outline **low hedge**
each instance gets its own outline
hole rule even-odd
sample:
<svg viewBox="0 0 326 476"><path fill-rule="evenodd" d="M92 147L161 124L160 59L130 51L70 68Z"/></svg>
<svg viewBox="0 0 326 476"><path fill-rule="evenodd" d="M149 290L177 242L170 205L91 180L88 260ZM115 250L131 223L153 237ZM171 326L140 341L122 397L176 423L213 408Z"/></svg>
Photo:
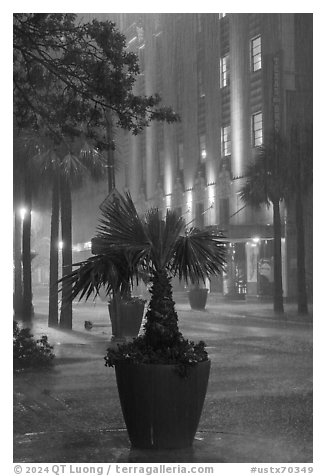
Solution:
<svg viewBox="0 0 326 476"><path fill-rule="evenodd" d="M13 323L13 362L14 370L16 370L33 367L46 367L51 365L55 356L53 352L53 346L49 345L48 338L45 334L39 339L35 339L29 328L20 328L19 324L15 320Z"/></svg>

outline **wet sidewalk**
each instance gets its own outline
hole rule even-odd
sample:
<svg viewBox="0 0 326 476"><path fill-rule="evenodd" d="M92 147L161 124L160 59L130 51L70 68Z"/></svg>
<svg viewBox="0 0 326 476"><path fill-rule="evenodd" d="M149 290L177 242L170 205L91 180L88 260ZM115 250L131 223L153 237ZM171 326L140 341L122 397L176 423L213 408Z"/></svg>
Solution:
<svg viewBox="0 0 326 476"><path fill-rule="evenodd" d="M192 448L172 451L139 450L131 448L122 415L116 386L114 370L105 367L103 358L111 336L111 330L105 306L100 305L95 308L90 305L76 306L73 332L47 328L46 315L36 314L32 331L36 337L46 333L56 355L54 368L47 370L30 370L14 374L14 462L93 463L117 462L128 463L239 463L254 462L303 463L312 461L312 329L310 321L292 320L279 322L267 308L256 309L257 315L247 306L217 306L209 304L205 312L191 312L185 303L177 303L180 325L185 336L197 340L203 337L207 343L212 365L210 380L201 420ZM93 327L89 332L83 327L86 316L93 321ZM265 313L260 322L256 317Z"/></svg>
<svg viewBox="0 0 326 476"><path fill-rule="evenodd" d="M90 430L65 432L37 433L16 436L14 440L14 462L37 463L124 463L246 463L258 462L267 463L308 462L301 455L295 452L294 448L284 448L284 442L276 442L267 438L257 438L246 434L242 435L203 431L197 431L192 448L176 450L143 450L131 448L126 430L121 428L114 430ZM36 456L35 448L39 448Z"/></svg>

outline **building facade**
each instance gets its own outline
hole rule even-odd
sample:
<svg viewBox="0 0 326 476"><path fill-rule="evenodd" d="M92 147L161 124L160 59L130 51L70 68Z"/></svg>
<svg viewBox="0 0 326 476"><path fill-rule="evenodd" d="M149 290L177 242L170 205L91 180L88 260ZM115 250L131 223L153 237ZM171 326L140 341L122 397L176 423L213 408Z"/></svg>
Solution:
<svg viewBox="0 0 326 476"><path fill-rule="evenodd" d="M170 125L156 121L140 135L134 136L127 132L116 130L115 160L118 165L116 176L116 186L120 191L129 189L140 213L152 206L158 207L163 215L168 207L177 210L187 222L201 228L213 226L224 232L228 240L228 263L225 275L210 282L211 290L234 298L271 296L273 287L273 242L272 207L255 210L244 205L239 196L247 166L252 160L258 147L265 142L267 134L276 129L286 136L300 113L303 123L312 123L312 14L243 13L239 14L207 13L124 14L93 14L97 17L112 19L125 35L128 50L138 53L141 73L135 87L135 93L150 95L158 92L164 100L162 104L171 106L181 115L181 122ZM294 295L296 270L292 211L282 206L283 235L282 242L283 268L283 291L285 298ZM76 211L74 225L74 242L88 243L96 226L96 213L89 211L87 228L78 217L78 208L99 206L107 194L106 185L90 185L92 197L85 200L82 190L75 195ZM306 203L306 220L312 220L311 201L308 196ZM311 252L307 254L307 268L311 276L312 257Z"/></svg>

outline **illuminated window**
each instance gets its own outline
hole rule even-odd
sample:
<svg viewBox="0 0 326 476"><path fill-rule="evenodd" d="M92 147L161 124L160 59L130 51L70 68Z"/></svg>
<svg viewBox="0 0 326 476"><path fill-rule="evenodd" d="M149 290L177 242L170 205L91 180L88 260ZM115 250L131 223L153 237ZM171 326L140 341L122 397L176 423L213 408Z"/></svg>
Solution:
<svg viewBox="0 0 326 476"><path fill-rule="evenodd" d="M252 71L256 71L260 69L261 69L262 65L261 42L261 36L257 36L251 40L251 65Z"/></svg>
<svg viewBox="0 0 326 476"><path fill-rule="evenodd" d="M252 117L252 131L253 145L254 147L258 147L262 145L263 141L263 129L262 112L257 112L259 113L255 113Z"/></svg>
<svg viewBox="0 0 326 476"><path fill-rule="evenodd" d="M229 55L226 55L220 59L220 87L222 88L228 85L229 85L230 79L230 59Z"/></svg>
<svg viewBox="0 0 326 476"><path fill-rule="evenodd" d="M200 158L201 162L204 162L206 159L206 139L205 135L201 135L200 138Z"/></svg>
<svg viewBox="0 0 326 476"><path fill-rule="evenodd" d="M226 15L226 13L219 13L219 19L221 19L225 17Z"/></svg>
<svg viewBox="0 0 326 476"><path fill-rule="evenodd" d="M228 126L222 127L221 130L221 153L223 157L231 155L231 127L229 124Z"/></svg>

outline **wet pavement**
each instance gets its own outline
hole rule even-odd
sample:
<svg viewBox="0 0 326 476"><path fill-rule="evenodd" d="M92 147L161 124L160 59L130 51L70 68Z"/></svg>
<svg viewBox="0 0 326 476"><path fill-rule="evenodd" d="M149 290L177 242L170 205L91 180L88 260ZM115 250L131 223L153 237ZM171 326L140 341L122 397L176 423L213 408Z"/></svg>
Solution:
<svg viewBox="0 0 326 476"><path fill-rule="evenodd" d="M47 370L30 370L14 374L14 462L88 462L123 462L128 463L180 462L243 463L247 462L302 463L312 462L312 316L297 318L294 306L286 305L286 318L275 318L271 303L227 303L210 295L206 311L192 311L184 298L176 299L180 327L185 336L196 341L205 340L212 363L208 390L197 434L192 448L173 451L137 450L130 447L119 403L114 371L105 367L103 358L111 336L111 330L105 302L74 304L73 332L47 328L46 316L47 296L38 295L34 299L36 313L32 330L35 337L47 334L56 354L54 368ZM84 327L84 320L92 320L93 328L88 332Z"/></svg>

